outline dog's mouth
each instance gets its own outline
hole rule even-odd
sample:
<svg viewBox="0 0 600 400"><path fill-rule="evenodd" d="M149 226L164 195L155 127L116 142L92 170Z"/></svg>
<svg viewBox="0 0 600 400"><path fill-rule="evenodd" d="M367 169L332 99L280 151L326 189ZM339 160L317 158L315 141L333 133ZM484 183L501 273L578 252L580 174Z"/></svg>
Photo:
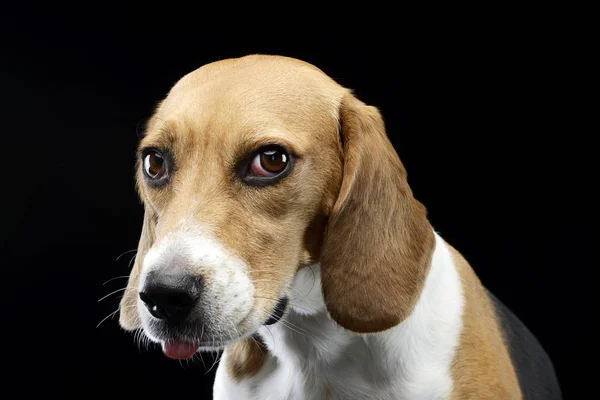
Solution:
<svg viewBox="0 0 600 400"><path fill-rule="evenodd" d="M198 342L184 338L178 338L169 340L162 341L162 351L168 358L181 360L192 358L201 348L208 348L212 349L224 347L226 345L234 342L237 340L227 340L222 342L214 341L206 343ZM287 296L282 296L273 309L269 317L262 325L272 325L278 322L284 315L289 301ZM255 332L250 332L251 334ZM241 337L237 339L238 341Z"/></svg>
<svg viewBox="0 0 600 400"><path fill-rule="evenodd" d="M180 360L192 358L198 351L206 350L207 351L212 350L212 351L221 349L227 345L239 340L240 339L228 340L222 342L212 341L206 343L198 342L186 339L168 340L161 342L163 354L169 358Z"/></svg>

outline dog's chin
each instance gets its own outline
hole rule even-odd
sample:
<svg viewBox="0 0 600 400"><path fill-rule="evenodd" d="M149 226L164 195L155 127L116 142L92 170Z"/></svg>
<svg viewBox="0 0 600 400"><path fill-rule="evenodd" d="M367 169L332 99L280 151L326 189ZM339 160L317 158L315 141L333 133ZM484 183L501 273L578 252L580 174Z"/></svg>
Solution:
<svg viewBox="0 0 600 400"><path fill-rule="evenodd" d="M213 341L209 343L196 342L183 340L178 340L162 341L161 344L163 354L169 358L180 360L192 358L197 352L212 352L222 350L228 345L240 340L241 338L224 341Z"/></svg>
<svg viewBox="0 0 600 400"><path fill-rule="evenodd" d="M209 352L221 350L227 346L255 333L261 325L259 324L241 332L239 328L234 330L238 335L228 334L216 334L208 332L202 326L196 327L189 325L182 327L174 327L150 322L149 324L143 324L143 333L147 336L150 341L160 344L163 352L168 358L181 360L192 358L197 352ZM197 334L190 333L197 332Z"/></svg>
<svg viewBox="0 0 600 400"><path fill-rule="evenodd" d="M202 339L191 336L160 334L143 328L143 332L150 341L161 345L162 350L165 356L169 358L182 360L192 358L198 352L211 352L221 350L227 346L253 334L259 327L246 334L236 337L221 337L217 336L213 338L206 337Z"/></svg>

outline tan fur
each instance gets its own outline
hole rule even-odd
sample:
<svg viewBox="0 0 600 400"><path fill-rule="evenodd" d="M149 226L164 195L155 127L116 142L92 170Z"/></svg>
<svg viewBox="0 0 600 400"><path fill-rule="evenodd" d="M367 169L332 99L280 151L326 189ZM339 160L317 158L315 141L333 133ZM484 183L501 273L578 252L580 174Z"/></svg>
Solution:
<svg viewBox="0 0 600 400"><path fill-rule="evenodd" d="M470 266L458 251L448 245L460 276L465 299L465 306L463 316L463 328L459 347L456 353L452 367L453 387L452 399L502 399L510 400L522 398L517 378L506 346L503 342L499 325L493 307L481 283Z"/></svg>
<svg viewBox="0 0 600 400"><path fill-rule="evenodd" d="M252 337L248 337L229 346L227 350L226 357L224 361L228 368L228 373L231 378L238 381L253 376L260 371L268 356L268 350L262 341L259 335L255 335Z"/></svg>
<svg viewBox="0 0 600 400"><path fill-rule="evenodd" d="M341 138L344 146L344 175L341 189L326 231L321 258L323 294L329 313L336 322L347 329L363 333L381 331L392 327L403 321L411 312L419 297L427 275L433 249L434 237L423 206L413 198L402 163L387 137L383 121L376 108L367 106L348 94L342 101L340 109Z"/></svg>

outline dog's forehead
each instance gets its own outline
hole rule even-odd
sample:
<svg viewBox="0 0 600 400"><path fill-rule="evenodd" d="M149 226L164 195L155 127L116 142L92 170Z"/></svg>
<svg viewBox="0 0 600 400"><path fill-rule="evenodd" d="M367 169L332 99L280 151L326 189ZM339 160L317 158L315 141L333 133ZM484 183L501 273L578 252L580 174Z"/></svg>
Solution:
<svg viewBox="0 0 600 400"><path fill-rule="evenodd" d="M276 96L294 91L301 90L308 95L317 96L321 95L326 96L334 93L326 93L341 87L322 71L313 65L297 59L278 56L251 55L239 58L222 60L207 64L189 73L180 79L170 91L174 94L180 91L197 90L203 87L225 90L234 90L238 88L246 91L257 90L266 95Z"/></svg>
<svg viewBox="0 0 600 400"><path fill-rule="evenodd" d="M241 58L224 60L205 65L181 78L172 88L158 110L158 116L164 120L171 119L186 120L192 123L208 122L242 121L260 123L267 119L277 119L285 123L302 123L302 119L311 120L318 123L320 118L335 118L341 97L346 90L320 70L310 64L290 58L273 56L247 56Z"/></svg>

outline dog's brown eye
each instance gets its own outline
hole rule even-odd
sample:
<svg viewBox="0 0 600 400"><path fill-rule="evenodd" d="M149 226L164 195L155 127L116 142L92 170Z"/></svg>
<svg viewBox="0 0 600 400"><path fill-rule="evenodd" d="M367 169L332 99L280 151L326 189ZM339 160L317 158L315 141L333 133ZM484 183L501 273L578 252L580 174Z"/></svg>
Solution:
<svg viewBox="0 0 600 400"><path fill-rule="evenodd" d="M143 161L145 174L151 179L158 179L162 177L166 174L166 168L164 159L162 155L158 152L153 150L148 152L145 156Z"/></svg>
<svg viewBox="0 0 600 400"><path fill-rule="evenodd" d="M288 163L288 156L283 150L277 149L270 149L258 153L251 164L251 171L253 175L267 177L274 176L284 171Z"/></svg>

